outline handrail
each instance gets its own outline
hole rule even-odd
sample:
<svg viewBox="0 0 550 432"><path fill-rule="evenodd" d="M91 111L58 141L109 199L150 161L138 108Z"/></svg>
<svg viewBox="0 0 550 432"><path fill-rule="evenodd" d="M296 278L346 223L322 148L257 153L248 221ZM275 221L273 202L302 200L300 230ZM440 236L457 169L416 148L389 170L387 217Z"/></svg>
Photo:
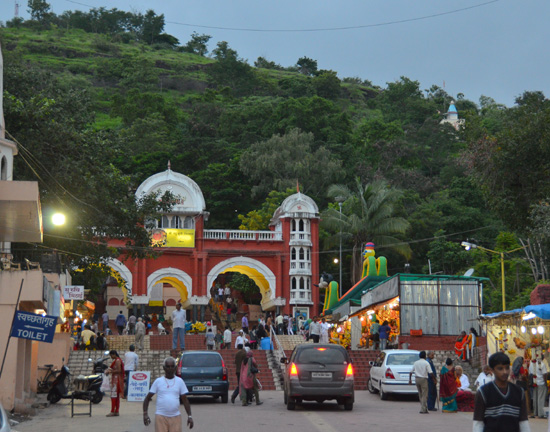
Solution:
<svg viewBox="0 0 550 432"><path fill-rule="evenodd" d="M273 354L278 364L280 364L280 359L282 358L286 358L286 356L284 352L284 350L274 330L274 326L270 326L270 341L273 345Z"/></svg>

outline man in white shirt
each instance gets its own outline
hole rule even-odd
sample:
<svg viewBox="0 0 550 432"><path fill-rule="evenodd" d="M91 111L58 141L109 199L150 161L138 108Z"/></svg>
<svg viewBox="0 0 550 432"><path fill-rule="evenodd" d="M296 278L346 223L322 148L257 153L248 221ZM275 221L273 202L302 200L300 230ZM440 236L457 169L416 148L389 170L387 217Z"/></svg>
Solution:
<svg viewBox="0 0 550 432"><path fill-rule="evenodd" d="M409 385L412 385L412 375L415 374L415 380L418 391L421 407L420 413L427 414L428 412L427 402L429 389L428 384L428 379L433 379L432 369L430 365L426 359L426 352L422 350L419 354L420 359L414 363L413 368L409 375Z"/></svg>
<svg viewBox="0 0 550 432"><path fill-rule="evenodd" d="M222 286L218 287L217 296L217 301L219 302L223 302L224 290Z"/></svg>
<svg viewBox="0 0 550 432"><path fill-rule="evenodd" d="M309 327L310 336L313 341L313 343L319 343L320 337L320 325L317 321L317 317L314 317L312 321L310 322Z"/></svg>
<svg viewBox="0 0 550 432"><path fill-rule="evenodd" d="M230 297L231 297L231 288L229 286L225 286L224 293L226 299Z"/></svg>
<svg viewBox="0 0 550 432"><path fill-rule="evenodd" d="M320 343L324 344L328 344L329 342L329 337L328 333L329 329L329 324L327 323L325 318L323 318L321 323L320 326Z"/></svg>
<svg viewBox="0 0 550 432"><path fill-rule="evenodd" d="M172 349L177 349L178 339L182 351L185 350L185 333L186 315L186 311L182 307L181 303L177 302L176 309L172 313L173 338L172 345Z"/></svg>
<svg viewBox="0 0 550 432"><path fill-rule="evenodd" d="M460 366L456 366L455 369L456 376L459 378L461 384L458 390L466 391L471 392L469 380L468 376L463 372L463 368Z"/></svg>
<svg viewBox="0 0 550 432"><path fill-rule="evenodd" d="M489 365L485 365L483 369L483 372L480 373L475 382L476 391L477 390L482 386L492 381L494 381L494 376L491 369Z"/></svg>
<svg viewBox="0 0 550 432"><path fill-rule="evenodd" d="M156 379L151 388L143 403L143 418L145 427L151 424L151 420L148 415L148 409L149 403L154 395L157 394L157 399L155 417L155 431L164 432L181 432L182 428L182 420L180 410L180 404L183 404L188 416L187 421L188 428L192 429L194 425L190 405L186 396L188 390L183 380L175 375L176 367L176 362L174 358L169 357L164 360L163 368L165 372L165 376Z"/></svg>
<svg viewBox="0 0 550 432"><path fill-rule="evenodd" d="M536 361L532 359L529 369L529 374L533 376L533 380L536 385L533 389L533 414L543 419L546 415L544 407L545 399L548 392L545 375L548 371L541 355L541 357L537 357Z"/></svg>
<svg viewBox="0 0 550 432"><path fill-rule="evenodd" d="M228 326L226 326L223 336L224 340L224 348L229 349L230 349L231 345L232 333Z"/></svg>
<svg viewBox="0 0 550 432"><path fill-rule="evenodd" d="M126 378L126 385L123 398L127 397L129 385L129 380L131 372L138 370L138 366L139 358L135 351L135 347L132 343L129 348L130 351L126 352L124 356L124 367Z"/></svg>
<svg viewBox="0 0 550 432"><path fill-rule="evenodd" d="M238 348L238 345L246 346L246 343L248 343L248 340L244 334L243 330L239 330L239 335L237 336L235 344L235 348Z"/></svg>

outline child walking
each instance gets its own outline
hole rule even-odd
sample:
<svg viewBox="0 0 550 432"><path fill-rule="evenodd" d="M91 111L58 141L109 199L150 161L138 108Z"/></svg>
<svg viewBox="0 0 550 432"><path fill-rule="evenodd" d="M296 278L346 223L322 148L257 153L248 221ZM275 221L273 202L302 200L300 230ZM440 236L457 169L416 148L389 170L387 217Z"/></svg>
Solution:
<svg viewBox="0 0 550 432"><path fill-rule="evenodd" d="M506 354L499 352L490 356L489 365L494 375L494 381L481 386L475 397L475 403L473 422L473 432L530 432L525 394L520 387L508 381L510 373L510 359Z"/></svg>

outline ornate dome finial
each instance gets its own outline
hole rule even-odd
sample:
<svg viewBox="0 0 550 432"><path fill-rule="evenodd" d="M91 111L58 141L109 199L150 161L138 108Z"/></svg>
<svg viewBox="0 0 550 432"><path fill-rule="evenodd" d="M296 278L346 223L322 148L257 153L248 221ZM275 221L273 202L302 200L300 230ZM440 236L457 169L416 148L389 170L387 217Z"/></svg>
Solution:
<svg viewBox="0 0 550 432"><path fill-rule="evenodd" d="M171 170L171 163L169 159L167 166L168 164L168 170Z"/></svg>

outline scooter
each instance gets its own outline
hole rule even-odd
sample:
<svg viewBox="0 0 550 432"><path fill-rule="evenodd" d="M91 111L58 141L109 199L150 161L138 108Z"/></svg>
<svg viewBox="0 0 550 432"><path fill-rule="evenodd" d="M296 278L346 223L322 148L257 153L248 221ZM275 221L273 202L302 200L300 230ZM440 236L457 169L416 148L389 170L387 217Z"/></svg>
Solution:
<svg viewBox="0 0 550 432"><path fill-rule="evenodd" d="M95 361L93 367L94 374L80 378L76 378L74 382L76 389L73 391L69 391L66 384L67 378L71 375L68 367L63 365L60 372L53 382L50 390L46 399L52 404L56 404L60 399L72 399L91 400L92 403L97 404L101 402L103 398L103 393L100 389L103 381L103 373L109 367L104 363L109 357L105 357ZM87 360L92 362L92 359Z"/></svg>

